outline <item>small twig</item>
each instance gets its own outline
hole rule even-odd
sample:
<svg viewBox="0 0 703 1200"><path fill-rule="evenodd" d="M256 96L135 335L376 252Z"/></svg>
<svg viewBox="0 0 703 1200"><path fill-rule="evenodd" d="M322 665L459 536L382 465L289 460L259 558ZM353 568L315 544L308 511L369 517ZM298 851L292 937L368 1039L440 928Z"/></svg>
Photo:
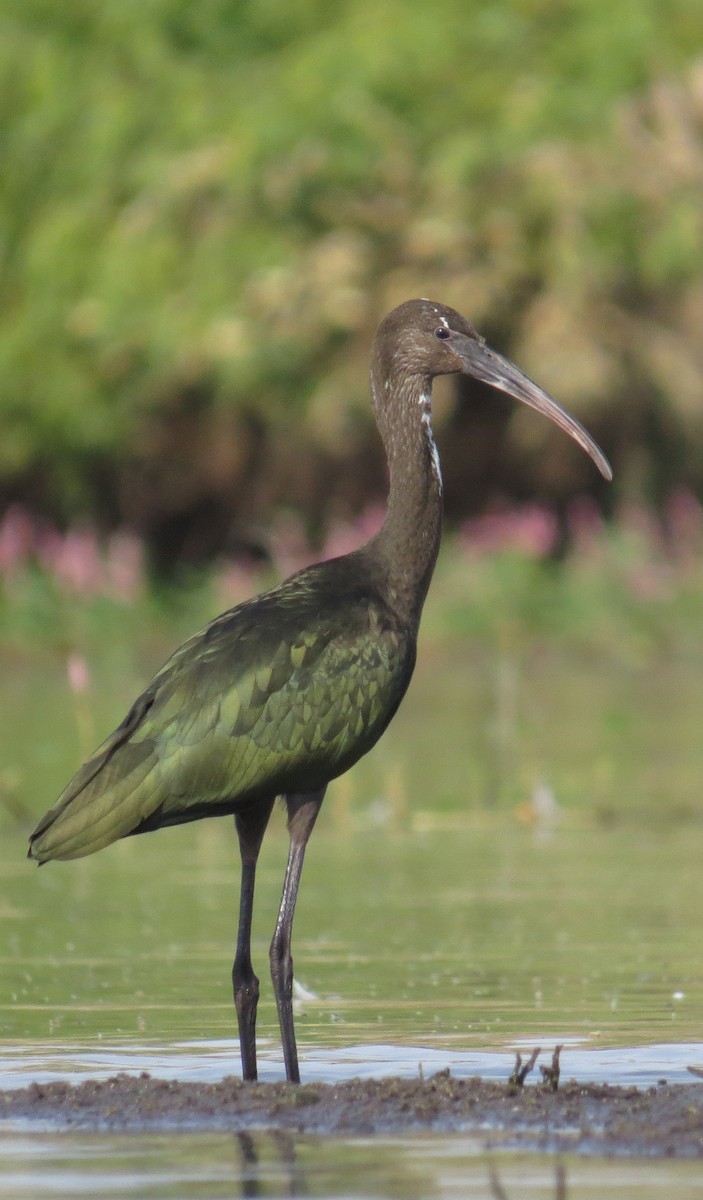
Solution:
<svg viewBox="0 0 703 1200"><path fill-rule="evenodd" d="M551 1066L540 1066L540 1070L544 1081L554 1093L558 1090L560 1075L560 1054L563 1046L560 1044L555 1047L552 1058Z"/></svg>
<svg viewBox="0 0 703 1200"><path fill-rule="evenodd" d="M518 1052L516 1054L516 1062L512 1073L509 1078L509 1084L523 1087L527 1075L531 1072L540 1053L541 1047L535 1047L528 1061L523 1065L522 1055Z"/></svg>

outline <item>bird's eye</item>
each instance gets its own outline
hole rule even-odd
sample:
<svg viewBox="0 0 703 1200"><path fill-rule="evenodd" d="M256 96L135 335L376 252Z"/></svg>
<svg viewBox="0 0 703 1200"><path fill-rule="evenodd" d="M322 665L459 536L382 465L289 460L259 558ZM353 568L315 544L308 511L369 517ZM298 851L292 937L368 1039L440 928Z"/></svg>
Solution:
<svg viewBox="0 0 703 1200"><path fill-rule="evenodd" d="M435 337L441 340L447 340L451 337L451 332L446 326L440 326L435 329L434 334Z"/></svg>

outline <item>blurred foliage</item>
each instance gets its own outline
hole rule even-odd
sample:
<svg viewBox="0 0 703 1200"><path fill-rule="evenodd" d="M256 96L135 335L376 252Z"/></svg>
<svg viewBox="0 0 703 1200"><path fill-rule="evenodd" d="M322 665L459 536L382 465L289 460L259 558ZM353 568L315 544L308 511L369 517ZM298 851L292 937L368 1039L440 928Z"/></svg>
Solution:
<svg viewBox="0 0 703 1200"><path fill-rule="evenodd" d="M678 478L703 490L703 359L699 340L703 318L703 34L698 0L440 0L440 4L257 0L232 5L221 0L105 0L101 3L0 0L0 262L0 499L19 500L63 522L90 512L104 527L126 522L174 556L220 549L233 516L254 524L285 498L324 522L330 511L358 508L361 493L384 486L379 456L353 485L372 440L365 381L374 324L392 304L415 294L431 295L466 311L481 329L595 428L620 469L621 486L657 497ZM536 424L519 419L512 432L530 456L531 486L548 493L554 443Z"/></svg>
<svg viewBox="0 0 703 1200"><path fill-rule="evenodd" d="M468 521L444 540L423 619L423 639L431 646L476 646L490 658L530 657L552 643L576 657L595 655L612 665L644 670L663 657L689 661L703 652L703 505L683 490L670 499L663 517L640 504L623 504L614 522L605 523L591 503L578 500L568 513L570 553L561 562L553 559L553 513L532 505ZM146 571L143 547L128 535L115 535L103 544L92 527L73 528L63 534L40 524L31 529L27 515L14 512L0 526L0 654L21 661L65 660L75 653L89 660L114 657L118 663L134 656L155 669L177 644L221 611L242 602L315 559L315 551L303 541L301 528L287 521L279 537L281 555L271 564L234 565L223 557L211 569L184 574L176 585L155 586ZM334 527L321 553L324 559L362 542L379 514L374 512L353 525ZM20 526L19 534L7 535L10 523Z"/></svg>

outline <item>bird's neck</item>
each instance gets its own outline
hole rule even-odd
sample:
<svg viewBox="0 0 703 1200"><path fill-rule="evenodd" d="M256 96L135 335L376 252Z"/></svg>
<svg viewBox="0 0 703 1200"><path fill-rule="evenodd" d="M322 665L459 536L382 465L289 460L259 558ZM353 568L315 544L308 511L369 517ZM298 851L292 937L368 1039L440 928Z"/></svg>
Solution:
<svg viewBox="0 0 703 1200"><path fill-rule="evenodd" d="M442 519L442 485L438 455L432 432L430 407L431 379L411 375L390 379L372 371L371 387L375 412L388 461L390 484L386 517L381 529L368 547L384 576L386 596L398 614L413 628L417 628L439 549Z"/></svg>

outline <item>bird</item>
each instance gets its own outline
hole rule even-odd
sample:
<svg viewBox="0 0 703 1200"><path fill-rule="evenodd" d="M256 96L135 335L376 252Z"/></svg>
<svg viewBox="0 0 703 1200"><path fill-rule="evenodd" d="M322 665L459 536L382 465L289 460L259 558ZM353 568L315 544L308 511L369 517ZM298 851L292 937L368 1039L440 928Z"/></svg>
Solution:
<svg viewBox="0 0 703 1200"><path fill-rule="evenodd" d="M373 344L370 374L371 402L388 463L389 487L384 521L375 536L352 552L299 570L279 585L222 613L177 649L135 701L120 725L79 769L31 835L29 856L40 864L89 855L124 837L213 816L233 815L241 861L239 922L232 980L244 1081L257 1080L256 1023L259 983L251 961L251 930L257 860L276 797L285 803L289 844L282 894L269 954L287 1081L301 1081L293 1015L292 926L305 852L329 783L349 769L374 746L397 711L413 673L420 619L439 549L443 511L441 470L431 419L432 381L438 376L467 375L504 392L550 418L588 453L603 477L612 479L611 465L589 433L561 405L488 344L465 317L442 303L416 298L394 308L380 323Z"/></svg>

